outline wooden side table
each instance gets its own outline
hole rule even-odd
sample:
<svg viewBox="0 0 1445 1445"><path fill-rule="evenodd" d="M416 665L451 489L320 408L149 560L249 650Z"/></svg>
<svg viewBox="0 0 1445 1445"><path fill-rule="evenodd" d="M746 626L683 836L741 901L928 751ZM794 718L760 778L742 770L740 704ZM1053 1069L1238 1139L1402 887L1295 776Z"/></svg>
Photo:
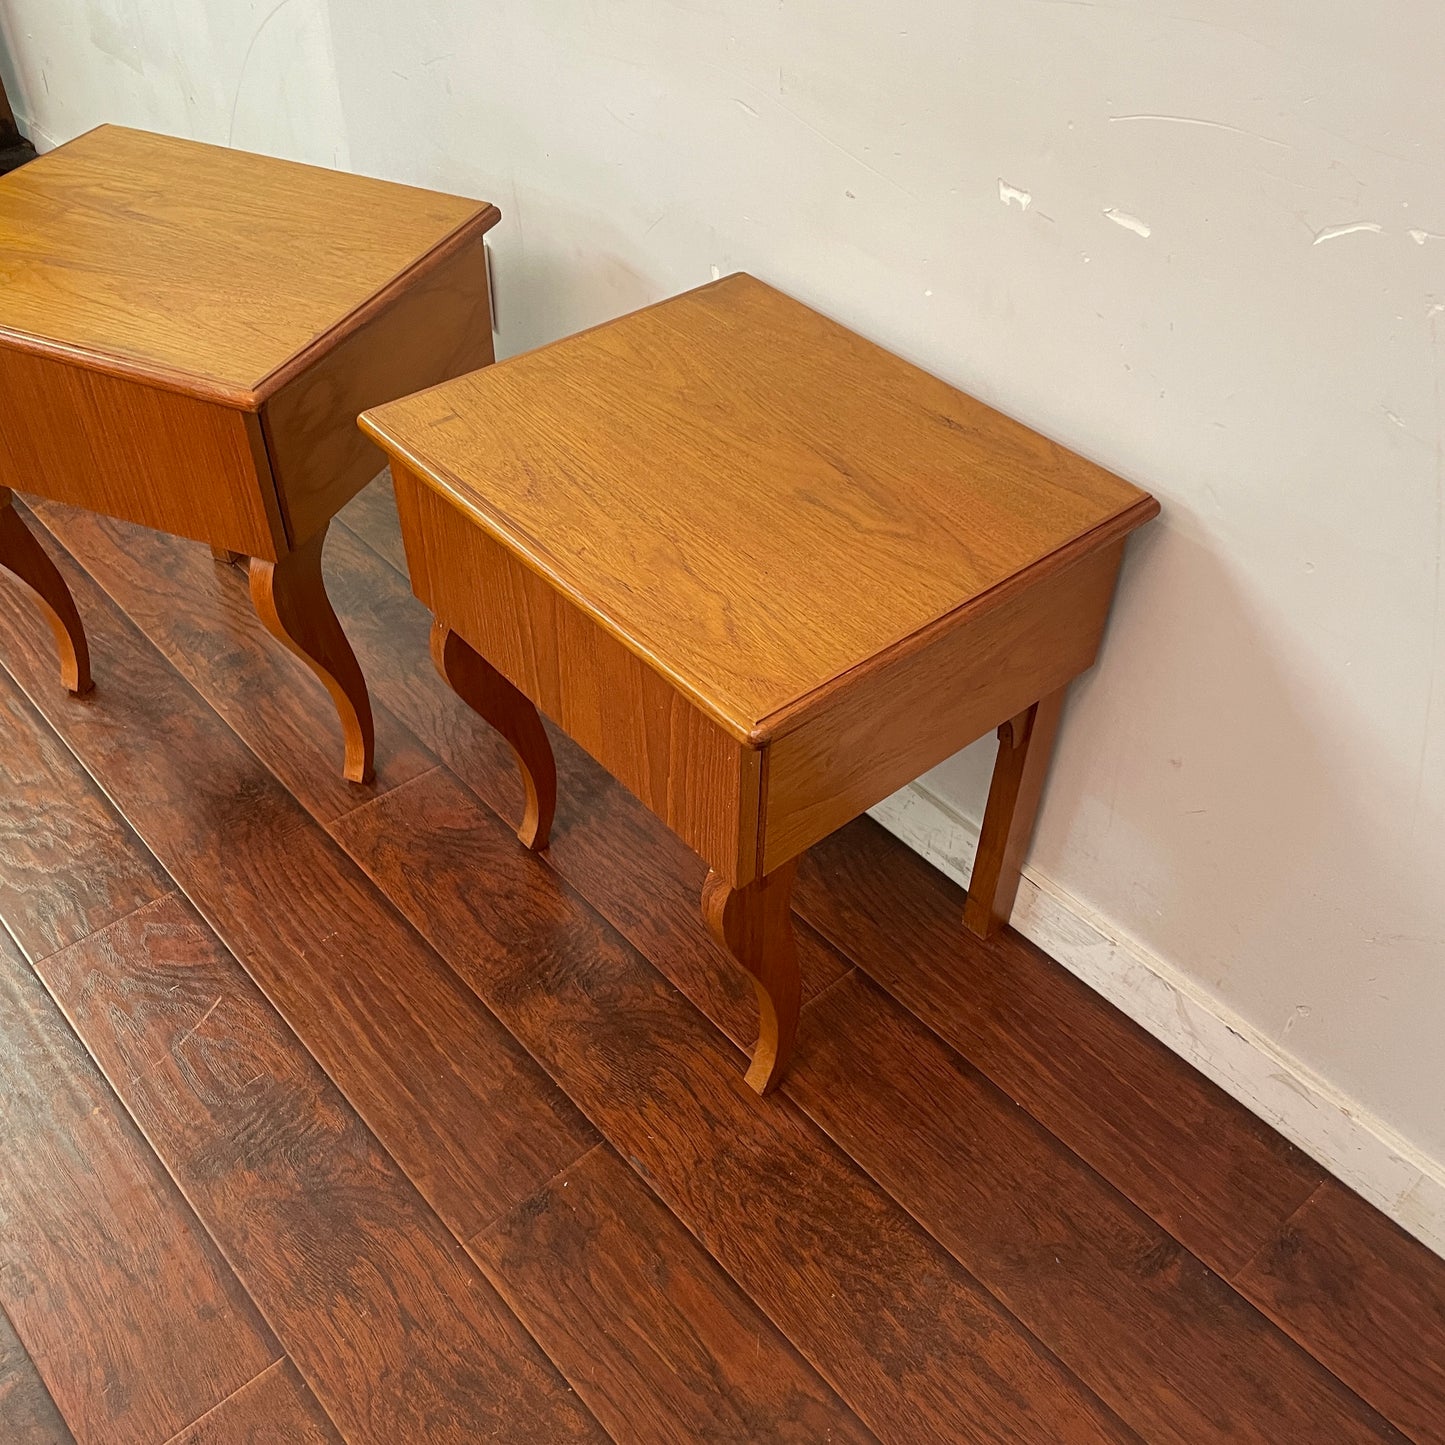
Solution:
<svg viewBox="0 0 1445 1445"><path fill-rule="evenodd" d="M380 469L384 459L354 427L360 409L489 363L493 356L483 236L500 214L484 203L121 128L102 126L0 181L0 563L37 592L57 633L65 685L80 693L90 685L84 633L66 586L12 506L11 487L209 543L222 560L249 558L251 597L264 625L315 671L335 700L345 735L345 776L366 782L374 766L372 717L364 678L323 588L320 554L331 517Z"/></svg>
<svg viewBox="0 0 1445 1445"><path fill-rule="evenodd" d="M362 416L361 425L390 455L414 592L434 612L433 654L445 678L516 750L528 794L521 841L544 848L555 802L555 772L539 706L707 860L702 909L715 936L756 981L762 1023L747 1082L763 1093L779 1082L794 1040L801 998L789 899L797 857L812 844L993 727L1002 738L965 923L985 935L1008 919L1068 681L1093 664L1128 533L1158 512L1152 497L742 274Z"/></svg>

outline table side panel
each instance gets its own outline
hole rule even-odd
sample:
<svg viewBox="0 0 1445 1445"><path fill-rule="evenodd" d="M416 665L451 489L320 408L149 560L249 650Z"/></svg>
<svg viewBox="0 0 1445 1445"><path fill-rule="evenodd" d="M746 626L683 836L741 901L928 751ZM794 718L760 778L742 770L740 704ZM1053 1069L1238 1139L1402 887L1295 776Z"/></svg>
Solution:
<svg viewBox="0 0 1445 1445"><path fill-rule="evenodd" d="M839 686L819 708L768 744L762 837L762 870L771 871L1092 665L1105 624L1125 544L1121 538L1031 584L1018 587L996 605L973 608L953 625L942 627L928 644L872 668L858 669L856 681Z"/></svg>
<svg viewBox="0 0 1445 1445"><path fill-rule="evenodd" d="M5 399L0 432L0 485L78 506L249 555L276 560L285 542L258 420L253 414L26 352L0 346L0 393Z"/></svg>
<svg viewBox="0 0 1445 1445"><path fill-rule="evenodd" d="M761 754L725 732L660 675L393 457L391 462L413 590L431 611L457 632L732 884L752 880L756 871Z"/></svg>
<svg viewBox="0 0 1445 1445"><path fill-rule="evenodd" d="M385 464L383 453L356 427L356 416L362 411L489 364L494 357L485 249L480 237L425 270L381 310L274 395L263 406L262 417L281 506L293 547L320 530Z"/></svg>

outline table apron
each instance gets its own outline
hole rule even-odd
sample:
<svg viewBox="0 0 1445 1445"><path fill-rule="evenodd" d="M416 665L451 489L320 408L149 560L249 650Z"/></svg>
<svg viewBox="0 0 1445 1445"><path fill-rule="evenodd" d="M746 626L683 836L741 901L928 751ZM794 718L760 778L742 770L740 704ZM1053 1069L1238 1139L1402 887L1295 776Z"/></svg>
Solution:
<svg viewBox="0 0 1445 1445"><path fill-rule="evenodd" d="M277 560L286 546L258 418L254 414L0 345L0 393L6 400L0 432L0 484L248 555Z"/></svg>
<svg viewBox="0 0 1445 1445"><path fill-rule="evenodd" d="M761 757L758 750L731 736L609 632L393 457L392 469L413 591L435 616L457 633L732 884L748 881L756 875Z"/></svg>

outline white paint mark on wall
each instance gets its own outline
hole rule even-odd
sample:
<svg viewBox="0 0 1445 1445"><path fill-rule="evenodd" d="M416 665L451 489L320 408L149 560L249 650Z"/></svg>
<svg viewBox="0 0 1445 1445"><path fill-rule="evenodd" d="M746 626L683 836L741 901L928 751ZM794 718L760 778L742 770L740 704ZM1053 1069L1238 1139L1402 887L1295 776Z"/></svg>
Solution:
<svg viewBox="0 0 1445 1445"><path fill-rule="evenodd" d="M1283 1026L1283 1034L1288 1035L1298 1023L1309 1019L1313 1010L1309 1005L1299 1004L1292 1011Z"/></svg>
<svg viewBox="0 0 1445 1445"><path fill-rule="evenodd" d="M1012 186L999 177L998 184L999 200L1006 205L1017 204L1021 212L1026 212L1032 204L1032 194L1027 190Z"/></svg>
<svg viewBox="0 0 1445 1445"><path fill-rule="evenodd" d="M1149 122L1173 124L1214 129L1255 139L1279 148L1290 148L1288 143L1259 133L1226 123L1202 118L1168 114L1141 113L1137 114L1112 115L1107 118L1111 123L1132 122Z"/></svg>
<svg viewBox="0 0 1445 1445"><path fill-rule="evenodd" d="M1115 224L1144 238L1148 238L1152 232L1152 227L1140 219L1115 207L1104 208L1103 214Z"/></svg>
<svg viewBox="0 0 1445 1445"><path fill-rule="evenodd" d="M746 101L740 98L735 98L735 104L745 113L754 118L758 118L759 114L758 110Z"/></svg>
<svg viewBox="0 0 1445 1445"><path fill-rule="evenodd" d="M1445 233L1437 233L1422 229L1412 228L1407 233L1411 240L1418 245L1425 245L1427 241L1445 239Z"/></svg>
<svg viewBox="0 0 1445 1445"><path fill-rule="evenodd" d="M1378 234L1384 230L1381 224L1370 221L1362 221L1324 227L1315 231L1312 245L1318 245L1354 233L1364 232Z"/></svg>

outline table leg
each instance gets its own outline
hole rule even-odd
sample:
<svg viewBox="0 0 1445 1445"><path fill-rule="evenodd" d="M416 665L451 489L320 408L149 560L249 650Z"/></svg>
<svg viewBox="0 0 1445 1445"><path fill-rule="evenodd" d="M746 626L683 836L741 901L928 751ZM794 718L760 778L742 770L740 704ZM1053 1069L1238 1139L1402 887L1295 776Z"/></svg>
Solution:
<svg viewBox="0 0 1445 1445"><path fill-rule="evenodd" d="M24 582L37 596L53 632L60 656L62 684L76 696L89 692L93 686L86 638L78 612L68 587L54 563L14 508L12 494L8 488L0 487L0 565Z"/></svg>
<svg viewBox="0 0 1445 1445"><path fill-rule="evenodd" d="M1017 894L1024 855L1031 837L1067 686L1032 705L998 728L999 745L975 862L964 909L964 925L978 937L988 938L1009 921Z"/></svg>
<svg viewBox="0 0 1445 1445"><path fill-rule="evenodd" d="M759 1037L745 1081L761 1095L773 1091L786 1071L796 1038L801 1001L801 981L791 909L791 897L796 865L794 860L742 888L734 888L714 872L709 872L702 893L702 914L716 941L751 974L758 996L760 1012Z"/></svg>
<svg viewBox="0 0 1445 1445"><path fill-rule="evenodd" d="M267 630L310 667L330 692L337 708L345 740L344 777L359 784L372 782L374 765L374 724L364 676L327 595L321 569L321 556L326 528L275 563L255 557L249 563L250 592L255 609Z"/></svg>
<svg viewBox="0 0 1445 1445"><path fill-rule="evenodd" d="M536 708L512 683L439 618L433 621L430 650L438 671L451 688L507 741L516 756L526 793L525 811L517 836L526 848L539 852L547 847L555 811L557 790L555 761L550 742Z"/></svg>

